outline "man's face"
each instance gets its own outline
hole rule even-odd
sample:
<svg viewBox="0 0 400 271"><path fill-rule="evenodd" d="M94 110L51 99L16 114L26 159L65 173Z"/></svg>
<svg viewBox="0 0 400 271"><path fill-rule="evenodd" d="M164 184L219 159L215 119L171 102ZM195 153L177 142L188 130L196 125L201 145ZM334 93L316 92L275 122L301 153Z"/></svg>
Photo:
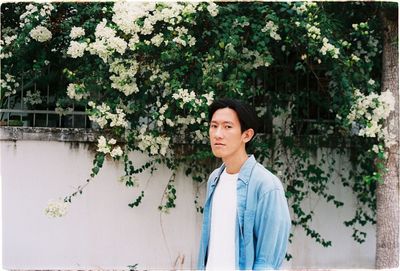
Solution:
<svg viewBox="0 0 400 271"><path fill-rule="evenodd" d="M219 158L228 158L233 156L243 149L245 149L245 143L249 141L248 137L248 133L245 131L242 135L240 123L237 115L235 111L229 108L224 108L216 111L213 115L210 123L209 134L212 151L215 156ZM246 130L248 131L252 129Z"/></svg>

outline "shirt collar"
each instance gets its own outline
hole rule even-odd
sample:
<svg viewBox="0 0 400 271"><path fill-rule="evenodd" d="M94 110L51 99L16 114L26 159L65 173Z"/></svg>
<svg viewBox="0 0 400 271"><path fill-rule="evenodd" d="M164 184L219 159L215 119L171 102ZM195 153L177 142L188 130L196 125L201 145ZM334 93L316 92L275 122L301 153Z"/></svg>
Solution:
<svg viewBox="0 0 400 271"><path fill-rule="evenodd" d="M254 157L254 155L248 155L248 158L242 166L241 166L239 174L238 179L239 180L243 181L247 185L253 168L256 163L256 161ZM225 164L223 164L219 167L218 172L211 184L211 185L215 185L218 179L224 170L225 168Z"/></svg>

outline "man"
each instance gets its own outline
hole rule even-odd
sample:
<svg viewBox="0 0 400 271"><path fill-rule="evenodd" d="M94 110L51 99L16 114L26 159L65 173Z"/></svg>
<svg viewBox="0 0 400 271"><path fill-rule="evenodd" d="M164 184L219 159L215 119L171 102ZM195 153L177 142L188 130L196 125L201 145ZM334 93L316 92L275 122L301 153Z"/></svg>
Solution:
<svg viewBox="0 0 400 271"><path fill-rule="evenodd" d="M222 159L223 163L221 167L213 171L208 180L206 200L204 208L202 231L198 263L198 269L216 270L255 269L279 269L286 252L291 223L288 207L283 188L280 180L256 161L253 155L247 155L246 146L253 138L258 128L258 119L253 109L248 105L238 100L228 99L221 99L213 102L209 108L209 118L210 124L209 133L212 152L217 157Z"/></svg>

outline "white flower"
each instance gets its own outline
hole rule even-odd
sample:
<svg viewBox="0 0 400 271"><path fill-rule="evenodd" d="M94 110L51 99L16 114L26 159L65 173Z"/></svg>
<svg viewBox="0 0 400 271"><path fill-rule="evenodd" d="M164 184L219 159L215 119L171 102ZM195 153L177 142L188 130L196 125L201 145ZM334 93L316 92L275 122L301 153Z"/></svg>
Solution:
<svg viewBox="0 0 400 271"><path fill-rule="evenodd" d="M75 99L75 100L79 101L83 98L86 98L88 94L86 93L82 93L84 86L83 84L78 84L70 83L67 87L67 94L71 99ZM78 89L78 93L77 91Z"/></svg>
<svg viewBox="0 0 400 271"><path fill-rule="evenodd" d="M71 56L73 58L82 57L86 48L87 48L87 44L86 43L82 43L75 41L71 41L70 45L67 51L67 54Z"/></svg>
<svg viewBox="0 0 400 271"><path fill-rule="evenodd" d="M164 40L163 38L163 34L161 33L156 35L152 38L150 39L152 40L150 40L152 44L153 44L157 47L159 47Z"/></svg>
<svg viewBox="0 0 400 271"><path fill-rule="evenodd" d="M128 46L131 50L135 50L136 48L136 44L139 43L140 40L138 35L137 34L133 34L135 35L131 35L133 36L129 39Z"/></svg>
<svg viewBox="0 0 400 271"><path fill-rule="evenodd" d="M372 79L371 78L368 82L369 85L374 85L375 83L376 82Z"/></svg>
<svg viewBox="0 0 400 271"><path fill-rule="evenodd" d="M120 146L118 146L114 148L110 153L110 154L113 158L122 156L123 154L123 152Z"/></svg>
<svg viewBox="0 0 400 271"><path fill-rule="evenodd" d="M113 114L109 112L106 113L106 118L110 120L111 120L110 127L118 126L121 127L128 127L128 123L125 119L126 114L124 113L122 109L116 109L117 113L118 114Z"/></svg>
<svg viewBox="0 0 400 271"><path fill-rule="evenodd" d="M167 109L168 109L168 104L164 104L166 105L162 105L164 106L160 108L159 111L160 114L164 114Z"/></svg>
<svg viewBox="0 0 400 271"><path fill-rule="evenodd" d="M54 201L54 200L49 202L47 207L45 209L45 213L47 216L56 218L57 217L61 217L65 215L67 213L68 203L65 202L60 200Z"/></svg>
<svg viewBox="0 0 400 271"><path fill-rule="evenodd" d="M141 18L147 15L149 15L149 11L153 11L155 8L155 2L144 2L122 1L115 1L113 9L114 14L111 20L126 34L132 34L140 32L140 27L136 23L137 19Z"/></svg>
<svg viewBox="0 0 400 271"><path fill-rule="evenodd" d="M314 25L307 24L306 26L307 28L307 33L308 37L309 37L313 39L320 39L320 34L321 34L320 30L321 29Z"/></svg>
<svg viewBox="0 0 400 271"><path fill-rule="evenodd" d="M159 154L165 156L168 148L170 139L169 137L161 136L156 137L151 134L145 134L146 127L144 125L140 130L138 136L137 135L138 143L138 148L143 151L149 149L150 154L153 155Z"/></svg>
<svg viewBox="0 0 400 271"><path fill-rule="evenodd" d="M207 9L211 16L214 17L217 15L218 15L218 7L215 3L211 2L207 7Z"/></svg>
<svg viewBox="0 0 400 271"><path fill-rule="evenodd" d="M325 56L328 51L332 57L333 58L338 58L339 54L339 49L334 46L331 44L330 44L328 39L326 38L324 38L323 41L323 45L320 50L320 52Z"/></svg>
<svg viewBox="0 0 400 271"><path fill-rule="evenodd" d="M5 97L7 97L11 95L16 94L16 90L19 86L19 84L20 83L16 82L15 77L10 74L7 73L4 75L5 79L1 78L0 81L0 88L3 92Z"/></svg>
<svg viewBox="0 0 400 271"><path fill-rule="evenodd" d="M71 39L75 39L85 35L85 30L81 27L74 27L76 26L72 27L70 34Z"/></svg>
<svg viewBox="0 0 400 271"><path fill-rule="evenodd" d="M95 33L96 38L101 39L105 39L105 40L114 38L116 34L116 32L115 30L111 28L106 26L108 20L104 19L96 26Z"/></svg>
<svg viewBox="0 0 400 271"><path fill-rule="evenodd" d="M174 127L175 125L173 121L171 119L167 118L166 120L166 124L170 126L170 127Z"/></svg>
<svg viewBox="0 0 400 271"><path fill-rule="evenodd" d="M106 26L108 20L105 19L96 26L95 35L96 39L95 42L89 44L88 50L91 54L98 55L103 61L107 63L111 54L116 51L122 55L126 50L129 44L125 40L121 38L116 36L116 31L111 28Z"/></svg>
<svg viewBox="0 0 400 271"><path fill-rule="evenodd" d="M356 55L352 54L351 57L352 60L356 62L357 62L361 59Z"/></svg>
<svg viewBox="0 0 400 271"><path fill-rule="evenodd" d="M214 93L212 90L211 92L204 94L203 95L204 98L206 98L208 107L210 105L211 105L214 100Z"/></svg>
<svg viewBox="0 0 400 271"><path fill-rule="evenodd" d="M42 102L42 101L39 90L32 93L30 92L32 91L28 90L25 95L24 99L23 99L26 104L30 104L32 105L37 104L41 104Z"/></svg>
<svg viewBox="0 0 400 271"><path fill-rule="evenodd" d="M190 47L194 46L196 42L196 38L195 37L191 37L189 41L188 42L189 47Z"/></svg>
<svg viewBox="0 0 400 271"><path fill-rule="evenodd" d="M360 136L373 137L377 137L378 139L382 139L386 142L389 142L388 138L388 134L386 130L382 130L382 122L388 118L390 112L394 110L394 98L391 92L387 90L381 93L381 95L372 92L372 93L366 96L359 90L355 88L354 95L356 99L354 106L352 106L351 111L347 117L349 122L356 121L367 121L367 125L359 130L358 135Z"/></svg>
<svg viewBox="0 0 400 271"><path fill-rule="evenodd" d="M108 141L108 144L112 145L116 144L116 140L112 138Z"/></svg>
<svg viewBox="0 0 400 271"><path fill-rule="evenodd" d="M13 40L14 41L17 37L17 35L13 35L11 36L4 36L4 42L6 46L11 44Z"/></svg>
<svg viewBox="0 0 400 271"><path fill-rule="evenodd" d="M139 64L133 59L124 60L120 59L116 59L115 61L111 63L109 71L114 74L109 77L112 82L111 87L116 89L122 92L127 96L140 91L137 85L135 76L139 68Z"/></svg>
<svg viewBox="0 0 400 271"><path fill-rule="evenodd" d="M372 148L372 151L376 153L379 153L379 149L380 149L378 145L374 144Z"/></svg>
<svg viewBox="0 0 400 271"><path fill-rule="evenodd" d="M109 153L110 151L110 147L108 146L106 138L104 136L100 136L98 139L98 141L97 148L98 146L97 152L101 152L105 154Z"/></svg>
<svg viewBox="0 0 400 271"><path fill-rule="evenodd" d="M266 25L261 30L262 32L266 32L269 31L269 33L270 37L276 40L281 40L281 38L279 34L277 34L278 26L274 24L274 22L270 20L271 21L267 21Z"/></svg>
<svg viewBox="0 0 400 271"><path fill-rule="evenodd" d="M52 38L52 34L46 27L40 26L38 26L34 28L29 33L32 38L40 42L44 42L49 40Z"/></svg>

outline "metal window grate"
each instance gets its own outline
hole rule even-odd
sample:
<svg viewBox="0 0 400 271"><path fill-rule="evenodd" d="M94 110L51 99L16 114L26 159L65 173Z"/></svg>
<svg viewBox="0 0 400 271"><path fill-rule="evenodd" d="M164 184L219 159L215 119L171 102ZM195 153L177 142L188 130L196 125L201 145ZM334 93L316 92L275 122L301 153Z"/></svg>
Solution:
<svg viewBox="0 0 400 271"><path fill-rule="evenodd" d="M91 123L86 112L86 107L75 108L75 103L72 103L71 110L60 112L56 111L56 102L57 96L56 91L52 91L49 83L41 83L40 80L44 78L30 72L26 72L21 74L19 86L16 93L12 95L5 96L4 91L0 90L0 99L1 103L0 114L0 126L14 126L37 127L81 128L87 128L91 127ZM32 97L28 97L28 90L32 93L40 93L40 97L41 103L37 104L30 104L27 100ZM47 73L49 73L51 69L47 69Z"/></svg>

